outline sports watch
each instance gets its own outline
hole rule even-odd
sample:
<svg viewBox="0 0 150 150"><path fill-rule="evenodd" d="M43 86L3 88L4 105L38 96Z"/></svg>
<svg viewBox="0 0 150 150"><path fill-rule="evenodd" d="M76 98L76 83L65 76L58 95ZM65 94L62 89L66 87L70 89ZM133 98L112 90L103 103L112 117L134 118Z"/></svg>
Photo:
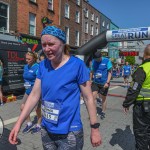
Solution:
<svg viewBox="0 0 150 150"><path fill-rule="evenodd" d="M94 123L96 124L91 124L91 128L97 129L98 127L99 129L100 123Z"/></svg>

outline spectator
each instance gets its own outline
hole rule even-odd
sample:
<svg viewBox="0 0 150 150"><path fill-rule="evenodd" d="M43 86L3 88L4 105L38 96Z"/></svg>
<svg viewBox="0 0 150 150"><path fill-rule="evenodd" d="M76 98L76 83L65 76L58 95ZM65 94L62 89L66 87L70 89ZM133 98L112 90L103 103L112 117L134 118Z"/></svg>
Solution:
<svg viewBox="0 0 150 150"><path fill-rule="evenodd" d="M24 85L26 89L23 99L23 102L21 106L21 111L23 111L25 104L32 90L37 74L39 66L40 65L36 62L38 57L37 58L37 54L33 52L27 52L26 57L26 59L27 65L24 66L24 70L23 77L25 82ZM27 118L27 124L25 128L23 129L23 133L27 133L32 130L31 134L39 132L41 129L41 107L40 100L36 107L36 112L38 120L36 125L34 127L33 124L31 121L30 114ZM34 100L34 97L33 98Z"/></svg>
<svg viewBox="0 0 150 150"><path fill-rule="evenodd" d="M89 113L91 126L91 142L94 147L100 146L101 142L101 137L99 131L99 123L97 122L96 111L95 103L94 102L89 80L89 74L85 65L83 61L73 56L69 56L68 47L66 44L66 36L64 32L60 28L53 26L48 26L43 29L41 36L41 41L43 50L47 58L40 63L39 72L32 91L26 102L24 109L19 118L17 122L11 132L9 138L10 143L17 144L16 139L21 126L26 117L31 111L39 100L42 93L42 128L41 132L43 148L46 150L51 150L55 149L64 150L81 150L83 146L83 127L81 122L80 113L80 90L82 93Z"/></svg>

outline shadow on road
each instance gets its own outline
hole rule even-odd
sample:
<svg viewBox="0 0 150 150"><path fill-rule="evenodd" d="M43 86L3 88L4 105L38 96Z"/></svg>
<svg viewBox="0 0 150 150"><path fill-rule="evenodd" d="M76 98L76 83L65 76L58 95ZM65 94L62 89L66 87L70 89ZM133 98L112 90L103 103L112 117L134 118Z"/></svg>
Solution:
<svg viewBox="0 0 150 150"><path fill-rule="evenodd" d="M10 134L10 130L9 130L6 128L4 128L4 132L2 137L0 139L0 150L17 150L17 146L15 145L10 144L8 140L9 134ZM18 139L18 145L22 144L21 143L20 139L19 141Z"/></svg>
<svg viewBox="0 0 150 150"><path fill-rule="evenodd" d="M114 133L113 132L112 137L109 143L113 146L117 145L119 146L124 150L135 150L135 146L134 148L135 143L134 139L134 135L133 135L129 125L127 125L125 129L126 130L118 129L120 128L116 129L116 133Z"/></svg>

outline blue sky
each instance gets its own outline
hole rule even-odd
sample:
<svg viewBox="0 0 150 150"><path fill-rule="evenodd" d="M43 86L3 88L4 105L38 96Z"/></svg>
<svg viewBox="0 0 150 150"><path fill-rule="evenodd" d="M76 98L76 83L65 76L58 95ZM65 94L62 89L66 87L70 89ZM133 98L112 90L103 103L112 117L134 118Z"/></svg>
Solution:
<svg viewBox="0 0 150 150"><path fill-rule="evenodd" d="M146 27L150 26L150 0L89 0L90 4L96 8L98 10L104 14L109 18L111 19L113 23L114 23L121 28L129 28Z"/></svg>

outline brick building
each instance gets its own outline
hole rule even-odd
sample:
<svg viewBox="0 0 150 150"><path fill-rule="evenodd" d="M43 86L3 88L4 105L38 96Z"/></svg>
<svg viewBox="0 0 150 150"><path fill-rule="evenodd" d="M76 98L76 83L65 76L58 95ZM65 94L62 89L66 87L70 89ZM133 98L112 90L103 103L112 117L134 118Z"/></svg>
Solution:
<svg viewBox="0 0 150 150"><path fill-rule="evenodd" d="M3 0L1 1L0 2L0 12L5 16L0 17L0 25L1 31L3 26L5 27L5 31L9 33L13 33L16 32L21 33L22 36L30 39L39 38L40 36L41 30L43 29L43 25L42 20L48 22L52 20L54 25L59 25L59 11L58 11L60 7L59 4L59 0L55 0L55 4L53 0L12 0L14 1L7 0ZM33 40L29 40L27 41L31 41Z"/></svg>
<svg viewBox="0 0 150 150"><path fill-rule="evenodd" d="M53 24L58 25L59 23L59 0L55 0L55 4L53 0L18 0L17 6L18 4L17 11L17 15L18 13L17 20L17 29L19 33L21 33L34 36L36 37L40 37L41 30L43 29L42 19L45 18L44 22L45 21L47 22L51 20L53 21ZM24 7L25 6L27 7Z"/></svg>
<svg viewBox="0 0 150 150"><path fill-rule="evenodd" d="M105 15L101 12L100 15L100 23L101 21L100 28L100 34L102 32L110 29L111 19L110 19Z"/></svg>
<svg viewBox="0 0 150 150"><path fill-rule="evenodd" d="M100 32L100 12L91 5L89 3L87 0L83 0L82 7L82 35L81 42L82 40L82 45L89 41L91 39L95 36L99 34Z"/></svg>
<svg viewBox="0 0 150 150"><path fill-rule="evenodd" d="M81 46L81 42L82 28L82 0L61 0L61 9L60 20L60 24L64 31L66 31L67 39L67 43L72 47L70 48L75 48Z"/></svg>

